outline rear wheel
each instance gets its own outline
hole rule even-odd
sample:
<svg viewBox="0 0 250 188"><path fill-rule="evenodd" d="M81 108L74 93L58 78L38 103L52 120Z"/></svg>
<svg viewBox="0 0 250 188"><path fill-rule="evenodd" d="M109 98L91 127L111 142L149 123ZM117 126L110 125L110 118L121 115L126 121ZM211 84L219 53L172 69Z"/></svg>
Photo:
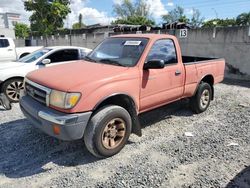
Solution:
<svg viewBox="0 0 250 188"><path fill-rule="evenodd" d="M190 105L193 112L197 113L201 113L205 111L209 106L211 99L212 95L212 91L211 87L208 83L202 82L199 86L197 92L196 92L195 96L192 97L190 101Z"/></svg>
<svg viewBox="0 0 250 188"><path fill-rule="evenodd" d="M95 156L100 158L107 157L114 155L120 151L125 145L128 139L131 132L132 123L131 118L128 112L123 108L119 106L111 105L110 106L106 106L97 111L93 116L85 130L84 137L85 144L88 150Z"/></svg>
<svg viewBox="0 0 250 188"><path fill-rule="evenodd" d="M23 80L24 79L19 78L15 78L13 79L7 80L7 81L3 83L2 87L2 91L7 97L10 102L15 102L13 103L19 102L20 96L20 91L24 89Z"/></svg>

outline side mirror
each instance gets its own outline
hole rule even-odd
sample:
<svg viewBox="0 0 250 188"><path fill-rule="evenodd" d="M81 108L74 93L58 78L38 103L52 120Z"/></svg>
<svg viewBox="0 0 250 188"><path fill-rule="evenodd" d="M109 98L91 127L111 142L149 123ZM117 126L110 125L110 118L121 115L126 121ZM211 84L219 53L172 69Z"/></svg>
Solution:
<svg viewBox="0 0 250 188"><path fill-rule="evenodd" d="M161 69L165 67L165 65L164 60L156 59L152 60L151 60L146 63L145 63L143 68L144 70L153 69Z"/></svg>
<svg viewBox="0 0 250 188"><path fill-rule="evenodd" d="M42 62L42 64L47 65L45 64L50 64L51 62L51 60L49 59L43 59Z"/></svg>

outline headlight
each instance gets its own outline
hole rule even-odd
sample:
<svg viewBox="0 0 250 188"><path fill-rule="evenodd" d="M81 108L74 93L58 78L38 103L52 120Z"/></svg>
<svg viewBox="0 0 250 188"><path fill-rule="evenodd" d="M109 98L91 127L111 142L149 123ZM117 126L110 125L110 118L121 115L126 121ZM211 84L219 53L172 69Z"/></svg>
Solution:
<svg viewBox="0 0 250 188"><path fill-rule="evenodd" d="M50 105L64 109L68 109L72 108L76 105L80 98L81 94L79 93L68 93L55 90L52 90L51 94L50 92Z"/></svg>

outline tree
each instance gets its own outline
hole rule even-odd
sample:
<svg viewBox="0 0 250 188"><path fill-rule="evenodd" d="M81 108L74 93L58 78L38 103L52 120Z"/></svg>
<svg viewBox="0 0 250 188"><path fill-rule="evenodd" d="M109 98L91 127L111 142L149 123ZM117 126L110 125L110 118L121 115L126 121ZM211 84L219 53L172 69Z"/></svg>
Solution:
<svg viewBox="0 0 250 188"><path fill-rule="evenodd" d="M16 37L21 38L25 38L29 37L30 31L30 27L29 29L28 25L21 23L16 23L14 28Z"/></svg>
<svg viewBox="0 0 250 188"><path fill-rule="evenodd" d="M72 26L73 29L78 29L85 28L86 25L83 23L79 24L78 21L76 24L75 22Z"/></svg>
<svg viewBox="0 0 250 188"><path fill-rule="evenodd" d="M168 14L162 16L162 18L165 22L169 24L172 23L177 22L181 22L188 23L189 21L189 20L185 14L184 16L184 9L182 7L178 6L176 6L175 9L171 10Z"/></svg>
<svg viewBox="0 0 250 188"><path fill-rule="evenodd" d="M70 12L69 4L69 0L55 0L51 1L43 0L27 0L24 2L25 10L28 11L32 11L32 15L30 16L31 28L32 31L37 31L40 35L44 35L46 36L50 34L53 34L58 28L62 28L64 23L63 21Z"/></svg>
<svg viewBox="0 0 250 188"><path fill-rule="evenodd" d="M118 19L113 22L116 24L121 24L136 25L145 25L150 26L155 24L155 22L154 21L141 16L131 16L126 19Z"/></svg>
<svg viewBox="0 0 250 188"><path fill-rule="evenodd" d="M86 26L82 21L82 14L79 14L78 21L78 22L73 24L72 27L74 29L80 29L85 27Z"/></svg>
<svg viewBox="0 0 250 188"><path fill-rule="evenodd" d="M82 27L82 14L80 12L79 17L79 22L78 22L81 29Z"/></svg>
<svg viewBox="0 0 250 188"><path fill-rule="evenodd" d="M204 28L219 27L217 26L222 27L232 26L236 25L236 20L234 19L230 19L226 18L228 19L215 19L209 20L205 22L204 21L202 27Z"/></svg>
<svg viewBox="0 0 250 188"><path fill-rule="evenodd" d="M194 8L192 10L192 16L189 22L190 27L193 28L197 28L201 27L202 24L204 20L204 18L201 18L201 15L199 10Z"/></svg>
<svg viewBox="0 0 250 188"><path fill-rule="evenodd" d="M134 0L136 1L128 0L123 0L121 4L115 4L113 8L114 10L114 12L118 18L117 20L112 23L121 24L140 25L152 25L154 24L154 20L150 18L149 8L145 2L144 0Z"/></svg>
<svg viewBox="0 0 250 188"><path fill-rule="evenodd" d="M237 16L236 21L237 25L250 25L250 12L248 13L243 13Z"/></svg>

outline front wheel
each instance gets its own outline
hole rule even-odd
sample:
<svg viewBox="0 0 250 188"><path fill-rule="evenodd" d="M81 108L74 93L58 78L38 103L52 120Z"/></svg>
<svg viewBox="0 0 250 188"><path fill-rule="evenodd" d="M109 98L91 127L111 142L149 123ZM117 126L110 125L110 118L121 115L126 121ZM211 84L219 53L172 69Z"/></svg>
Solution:
<svg viewBox="0 0 250 188"><path fill-rule="evenodd" d="M84 137L84 141L86 146L90 153L91 153L95 156L100 158L109 157L118 153L125 145L130 135L131 131L132 123L130 115L125 109L119 106L113 105L103 107L94 114L85 130Z"/></svg>
<svg viewBox="0 0 250 188"><path fill-rule="evenodd" d="M205 111L209 106L211 100L212 94L212 89L210 85L208 83L202 82L198 87L196 94L191 98L190 103L191 108L193 112L197 113L201 113Z"/></svg>
<svg viewBox="0 0 250 188"><path fill-rule="evenodd" d="M10 102L15 102L13 103L19 102L20 96L20 91L24 89L23 80L24 79L18 78L12 78L14 79L10 79L3 83L2 87L2 91L7 97Z"/></svg>

